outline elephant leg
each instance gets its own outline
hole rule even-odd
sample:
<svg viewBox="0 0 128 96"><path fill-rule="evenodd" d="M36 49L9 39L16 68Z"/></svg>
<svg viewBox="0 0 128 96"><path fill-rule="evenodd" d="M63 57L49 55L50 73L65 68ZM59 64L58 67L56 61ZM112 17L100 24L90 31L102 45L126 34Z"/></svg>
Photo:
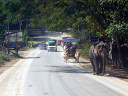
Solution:
<svg viewBox="0 0 128 96"><path fill-rule="evenodd" d="M99 74L103 73L102 72L103 65L102 64L102 58L99 58L99 63L98 61L99 67Z"/></svg>
<svg viewBox="0 0 128 96"><path fill-rule="evenodd" d="M91 63L93 68L93 75L96 75L95 66L93 60L93 58L90 58Z"/></svg>
<svg viewBox="0 0 128 96"><path fill-rule="evenodd" d="M76 63L77 62L78 64L78 61L76 57L74 57Z"/></svg>
<svg viewBox="0 0 128 96"><path fill-rule="evenodd" d="M99 75L99 64L96 56L94 56L94 63L96 74L97 75Z"/></svg>
<svg viewBox="0 0 128 96"><path fill-rule="evenodd" d="M100 75L103 76L105 73L105 63L103 59L101 66L101 71Z"/></svg>
<svg viewBox="0 0 128 96"><path fill-rule="evenodd" d="M96 71L94 63L92 64L93 68L93 75L96 75Z"/></svg>
<svg viewBox="0 0 128 96"><path fill-rule="evenodd" d="M90 61L92 65L93 71L93 75L96 75L96 73L94 61L94 55L93 50L90 50L89 53Z"/></svg>
<svg viewBox="0 0 128 96"><path fill-rule="evenodd" d="M98 73L97 69L98 71L97 63L96 56L94 52L94 48L93 44L90 48L89 55L90 59L93 69L93 75L96 75Z"/></svg>
<svg viewBox="0 0 128 96"><path fill-rule="evenodd" d="M105 73L106 60L106 53L103 51L101 55L101 74L99 74L103 76Z"/></svg>
<svg viewBox="0 0 128 96"><path fill-rule="evenodd" d="M101 76L104 75L104 71L103 73L104 69L103 59L101 57L100 66L100 72L99 72Z"/></svg>

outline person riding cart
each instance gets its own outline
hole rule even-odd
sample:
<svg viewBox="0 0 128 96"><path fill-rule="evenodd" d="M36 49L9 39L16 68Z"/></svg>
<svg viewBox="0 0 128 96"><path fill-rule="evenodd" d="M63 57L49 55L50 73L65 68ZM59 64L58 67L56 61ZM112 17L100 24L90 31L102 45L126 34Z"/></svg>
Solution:
<svg viewBox="0 0 128 96"><path fill-rule="evenodd" d="M70 48L72 45L72 43L71 42L67 42L66 47L66 53L67 51L70 55Z"/></svg>
<svg viewBox="0 0 128 96"><path fill-rule="evenodd" d="M76 47L73 43L72 46L70 48L70 52L72 56L75 56L76 51Z"/></svg>

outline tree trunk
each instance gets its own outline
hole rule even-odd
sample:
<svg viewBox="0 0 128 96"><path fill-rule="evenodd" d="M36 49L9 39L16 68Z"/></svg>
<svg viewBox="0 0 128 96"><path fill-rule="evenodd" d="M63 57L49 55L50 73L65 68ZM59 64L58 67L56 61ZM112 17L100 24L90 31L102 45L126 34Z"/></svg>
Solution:
<svg viewBox="0 0 128 96"><path fill-rule="evenodd" d="M100 20L97 19L93 13L91 13L92 18L94 18L97 23L104 32L106 28L104 27Z"/></svg>
<svg viewBox="0 0 128 96"><path fill-rule="evenodd" d="M117 46L119 58L120 67L123 68L123 66L121 54L121 49L119 39L117 36L116 39Z"/></svg>

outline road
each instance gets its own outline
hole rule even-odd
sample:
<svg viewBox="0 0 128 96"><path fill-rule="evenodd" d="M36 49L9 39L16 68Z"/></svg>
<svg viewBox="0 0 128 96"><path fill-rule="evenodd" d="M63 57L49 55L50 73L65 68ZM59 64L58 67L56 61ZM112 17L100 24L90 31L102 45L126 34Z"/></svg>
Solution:
<svg viewBox="0 0 128 96"><path fill-rule="evenodd" d="M1 94L0 96L128 96L128 83L112 77L104 76L96 76L92 75L92 72L88 69L83 68L79 66L76 66L75 63L68 63L64 62L63 57L63 52L62 48L58 45L58 51L56 52L49 52L46 50L40 50L37 48L30 54L26 57L25 57L17 63L11 68L0 75L0 82L1 86L0 88ZM57 38L58 40L60 34L52 37L51 38L58 36ZM47 34L50 39L51 33L50 35L49 35Z"/></svg>

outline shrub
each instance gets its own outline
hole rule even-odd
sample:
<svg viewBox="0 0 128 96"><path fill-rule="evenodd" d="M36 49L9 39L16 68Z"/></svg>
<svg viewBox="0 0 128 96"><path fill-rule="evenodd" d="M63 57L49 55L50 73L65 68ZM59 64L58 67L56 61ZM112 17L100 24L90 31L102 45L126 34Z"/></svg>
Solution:
<svg viewBox="0 0 128 96"><path fill-rule="evenodd" d="M16 58L16 57L12 55L8 55L4 54L1 52L0 53L0 67L6 62L8 62L13 59Z"/></svg>
<svg viewBox="0 0 128 96"><path fill-rule="evenodd" d="M88 55L91 44L88 42L87 42L81 46L83 47L81 51L81 55L86 58L89 58L89 53Z"/></svg>

